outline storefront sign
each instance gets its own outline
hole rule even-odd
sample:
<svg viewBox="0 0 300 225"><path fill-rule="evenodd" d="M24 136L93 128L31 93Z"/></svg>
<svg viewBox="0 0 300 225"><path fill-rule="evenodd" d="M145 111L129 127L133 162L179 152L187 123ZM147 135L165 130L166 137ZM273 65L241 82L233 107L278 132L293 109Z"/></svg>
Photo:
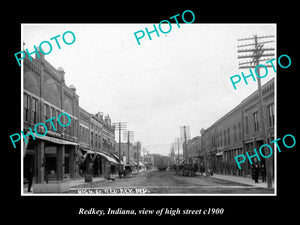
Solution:
<svg viewBox="0 0 300 225"><path fill-rule="evenodd" d="M35 137L40 139L48 141L53 143L65 145L80 145L77 143L68 141L52 137L48 136L42 136L44 137L37 136L35 133Z"/></svg>
<svg viewBox="0 0 300 225"><path fill-rule="evenodd" d="M32 137L34 141L36 136L37 137L40 138L45 136L48 132L48 130L47 125L46 125L43 123L37 123L34 128L35 134L29 126L29 133L28 131L25 135L23 131L21 131L21 133L24 139L25 143L28 143L27 136L28 138L30 134ZM60 126L65 127L69 126L71 123L71 117L66 113L62 113L57 117L57 121ZM9 136L14 147L15 149L16 147L15 143L21 140L21 135L18 133L16 133ZM60 118L63 114L64 115L68 118L68 123L66 124L62 124L60 120ZM44 122L50 122L53 130L56 131L53 121L56 117L53 117L49 119ZM44 133L42 134L38 132L38 129L39 129L39 131L43 130ZM18 136L17 139L13 139L14 136ZM40 125L41 127L42 125L43 129L40 129L39 128Z"/></svg>

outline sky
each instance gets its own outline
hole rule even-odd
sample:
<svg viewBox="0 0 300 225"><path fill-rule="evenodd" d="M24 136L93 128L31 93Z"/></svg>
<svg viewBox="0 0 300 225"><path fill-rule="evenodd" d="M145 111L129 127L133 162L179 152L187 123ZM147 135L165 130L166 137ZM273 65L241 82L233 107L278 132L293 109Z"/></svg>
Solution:
<svg viewBox="0 0 300 225"><path fill-rule="evenodd" d="M250 74L248 69L239 69L237 55L237 45L251 43L251 40L240 42L236 39L257 36L276 35L276 24L185 24L181 22L179 28L172 22L172 30L167 34L160 33L159 38L155 33L151 33L152 41L146 36L140 40L139 46L133 34L140 30L153 30L153 24L22 24L22 43L25 42L24 48L31 52L43 41L49 41L52 45L52 52L44 56L46 60L56 68L60 67L64 68L66 85L74 85L79 96L79 105L89 112L94 114L99 111L110 115L112 122L127 122L127 130L134 131L134 141L142 141L142 146L147 152L166 155L170 153L170 147L180 135L180 126L189 126L191 137L200 136L200 128L207 128L224 115L257 89L257 84L249 77L247 86L244 82L238 83L235 91L229 77L241 73ZM77 39L72 45L66 45L62 39L62 35L67 31L72 31ZM277 74L270 67L267 76L261 80L263 85ZM61 50L57 46L54 40L49 40L57 35ZM71 34L66 34L66 41L72 41ZM45 52L49 50L47 44L42 45ZM276 47L276 42L268 46ZM162 27L164 31L169 27ZM118 140L118 131L115 138Z"/></svg>

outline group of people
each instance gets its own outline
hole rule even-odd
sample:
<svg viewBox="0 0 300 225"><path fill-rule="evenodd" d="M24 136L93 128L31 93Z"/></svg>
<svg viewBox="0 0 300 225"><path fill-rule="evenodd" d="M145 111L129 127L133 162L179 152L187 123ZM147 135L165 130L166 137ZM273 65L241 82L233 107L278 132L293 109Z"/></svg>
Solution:
<svg viewBox="0 0 300 225"><path fill-rule="evenodd" d="M262 182L266 182L266 169L264 164L260 164L262 165L260 167L257 162L252 165L252 179L256 180L255 181L255 183L259 183L258 181L259 173L260 173L262 178Z"/></svg>

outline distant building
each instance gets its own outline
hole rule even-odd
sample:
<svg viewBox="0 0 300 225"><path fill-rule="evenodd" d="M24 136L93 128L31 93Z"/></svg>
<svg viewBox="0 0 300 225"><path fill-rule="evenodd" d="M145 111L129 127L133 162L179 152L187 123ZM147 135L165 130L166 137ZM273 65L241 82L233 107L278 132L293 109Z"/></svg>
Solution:
<svg viewBox="0 0 300 225"><path fill-rule="evenodd" d="M197 136L187 141L187 149L186 147L188 163L192 164L196 164L201 159L199 159L201 155L201 137L199 136Z"/></svg>
<svg viewBox="0 0 300 225"><path fill-rule="evenodd" d="M153 155L152 155L148 153L146 154L145 154L143 158L144 164L147 170L148 169L152 169L154 166L154 159Z"/></svg>
<svg viewBox="0 0 300 225"><path fill-rule="evenodd" d="M131 143L130 142L128 146L128 143L121 143L121 158L123 162L127 165L132 164L131 161L135 160L134 159L133 144ZM119 143L116 143L115 146L114 153L117 155L119 155ZM129 159L128 157L129 155Z"/></svg>

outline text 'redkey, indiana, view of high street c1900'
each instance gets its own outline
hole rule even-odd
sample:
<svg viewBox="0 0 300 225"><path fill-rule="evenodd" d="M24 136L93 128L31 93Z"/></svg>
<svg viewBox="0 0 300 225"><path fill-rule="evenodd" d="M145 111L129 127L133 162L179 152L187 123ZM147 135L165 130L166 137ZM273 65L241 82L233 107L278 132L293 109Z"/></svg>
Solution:
<svg viewBox="0 0 300 225"><path fill-rule="evenodd" d="M22 164L22 195L52 194L67 195L129 195L156 195L215 194L274 195L276 187L276 153L269 157L260 157L268 154L266 147L258 154L260 146L268 144L274 150L276 114L275 90L276 72L275 68L263 77L259 71L270 66L261 66L254 72L250 69L274 59L276 24L193 24L187 10L183 23L178 20L179 26L170 23L159 24L159 28L150 24L70 24L66 25L44 24L35 25L23 24L22 35L23 48L16 66L21 65L23 83L22 130L10 136L13 148L21 143L23 159ZM137 45L134 32L146 33L151 39L145 35ZM167 30L164 25L172 26L170 35L161 31ZM237 162L236 157L242 155L244 162Z"/></svg>

